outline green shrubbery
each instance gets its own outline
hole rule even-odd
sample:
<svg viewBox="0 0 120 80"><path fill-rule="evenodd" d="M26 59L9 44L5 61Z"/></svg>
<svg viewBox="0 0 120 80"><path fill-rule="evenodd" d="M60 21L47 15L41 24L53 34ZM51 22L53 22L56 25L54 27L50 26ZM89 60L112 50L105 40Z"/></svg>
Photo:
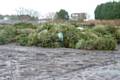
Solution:
<svg viewBox="0 0 120 80"><path fill-rule="evenodd" d="M29 34L28 37L28 42L26 43L30 46L39 44L38 43L38 38L37 34L38 36L37 32L33 32Z"/></svg>
<svg viewBox="0 0 120 80"><path fill-rule="evenodd" d="M5 44L6 43L13 42L15 39L16 33L16 29L15 29L11 26L6 26L2 29L0 29L0 44Z"/></svg>
<svg viewBox="0 0 120 80"><path fill-rule="evenodd" d="M83 49L94 50L114 50L116 47L117 41L119 44L120 40L120 29L119 27L105 26L98 26L91 28L84 28L83 30L77 29L78 28L73 25L67 24L42 24L35 27L37 28L30 27L26 27L26 26L30 25L29 26L32 24L25 24L21 23L23 24L17 24L13 26L7 26L0 28L0 44L3 44L12 42L16 42L20 44L20 45L27 46L36 46L52 48L56 48L60 47L71 48ZM60 39L58 34L61 33L63 33L60 35L63 35L63 39ZM18 27L19 25L24 27Z"/></svg>
<svg viewBox="0 0 120 80"><path fill-rule="evenodd" d="M118 43L120 40L120 28L115 26L97 26L92 29L94 33L95 32L97 35L102 36L107 35L111 35L113 38L117 40Z"/></svg>
<svg viewBox="0 0 120 80"><path fill-rule="evenodd" d="M115 37L118 43L120 43L120 30L118 30L120 29L116 30L115 34L114 32L114 37Z"/></svg>
<svg viewBox="0 0 120 80"><path fill-rule="evenodd" d="M100 38L86 40L82 39L77 42L79 43L76 43L76 48L81 49L95 50L112 50L116 48L116 41L111 37L98 37Z"/></svg>
<svg viewBox="0 0 120 80"><path fill-rule="evenodd" d="M14 27L18 29L22 29L29 28L36 29L36 26L31 23L17 23L13 25Z"/></svg>
<svg viewBox="0 0 120 80"><path fill-rule="evenodd" d="M95 47L96 45L95 49L98 50L114 50L116 48L116 44L117 44L115 39L111 37L99 37L95 42Z"/></svg>
<svg viewBox="0 0 120 80"><path fill-rule="evenodd" d="M16 42L23 46L27 46L28 44L28 35L26 34L21 34L16 37Z"/></svg>
<svg viewBox="0 0 120 80"><path fill-rule="evenodd" d="M101 36L105 35L109 35L110 34L107 29L106 26L99 25L101 26L97 26L92 29L94 33L95 32L97 35Z"/></svg>
<svg viewBox="0 0 120 80"><path fill-rule="evenodd" d="M59 44L59 40L57 34L53 32L54 33L48 32L41 31L43 32L39 32L38 35L38 46L45 47L50 47L48 48L52 47L50 48L59 47L62 45Z"/></svg>

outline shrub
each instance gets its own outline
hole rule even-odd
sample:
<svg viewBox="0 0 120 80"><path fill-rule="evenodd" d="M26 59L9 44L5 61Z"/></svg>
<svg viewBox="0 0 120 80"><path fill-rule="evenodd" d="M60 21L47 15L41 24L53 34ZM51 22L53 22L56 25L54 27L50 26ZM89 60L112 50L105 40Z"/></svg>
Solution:
<svg viewBox="0 0 120 80"><path fill-rule="evenodd" d="M16 39L17 43L18 43L23 46L27 46L28 44L28 35L26 34L21 34L17 36Z"/></svg>
<svg viewBox="0 0 120 80"><path fill-rule="evenodd" d="M82 40L79 40L76 44L75 48L80 49L85 49L87 45L85 40L84 39L80 39Z"/></svg>
<svg viewBox="0 0 120 80"><path fill-rule="evenodd" d="M73 25L76 27L80 27L80 23L75 21L72 21L70 22L72 26Z"/></svg>
<svg viewBox="0 0 120 80"><path fill-rule="evenodd" d="M7 26L9 27L5 26L5 29L4 27L1 31L0 29L0 44L5 44L6 43L13 42L15 38L16 34L16 29L11 26Z"/></svg>
<svg viewBox="0 0 120 80"><path fill-rule="evenodd" d="M60 41L57 34L60 32L62 32L64 34L64 38L65 38L67 37L65 36L69 34L66 32L73 31L71 30L75 29L75 27L69 24L48 24L40 26L39 26L37 30L38 33L39 31L38 35L39 34L38 36L41 38L39 38L41 42L39 43L42 43L42 47L44 42L44 46L45 44L47 48L47 46L53 46L51 47L56 46L52 44L56 44L57 43L60 47L61 45L60 44L62 43L62 47L64 43L63 42L60 42ZM66 44L65 45L69 44L67 43L69 42L65 41ZM67 39L63 39L65 40ZM70 44L72 44L71 42ZM46 36L43 36L44 35ZM47 45L48 44L50 45Z"/></svg>
<svg viewBox="0 0 120 80"><path fill-rule="evenodd" d="M113 26L107 26L106 29L117 41L119 44L120 38L120 31L119 27Z"/></svg>
<svg viewBox="0 0 120 80"><path fill-rule="evenodd" d="M51 27L52 28L48 31L53 32L57 32L55 33L59 32L62 32L64 28L63 27L65 26L58 24L59 25L55 24L53 25L55 26Z"/></svg>
<svg viewBox="0 0 120 80"><path fill-rule="evenodd" d="M82 31L73 26L67 26L63 28L64 30L63 29L64 39L64 47L71 48L75 48L75 44L81 39L85 39L86 40L94 38L97 38L98 36L88 29L89 30L85 29L87 30L82 30Z"/></svg>
<svg viewBox="0 0 120 80"><path fill-rule="evenodd" d="M111 37L102 37L98 38L95 42L95 47L96 45L95 49L98 50L114 50L116 48L116 44L117 44L115 39Z"/></svg>
<svg viewBox="0 0 120 80"><path fill-rule="evenodd" d="M40 32L44 30L49 30L53 27L57 25L54 24L47 23L45 24L39 25L37 28L37 32Z"/></svg>
<svg viewBox="0 0 120 80"><path fill-rule="evenodd" d="M119 43L120 39L120 29L118 27L108 26L97 26L91 29L92 28L86 28L82 30L78 29L74 26L70 24L65 24L66 23L62 24L44 24L40 25L35 29L30 27L20 28L9 26L1 27L0 34L0 44L3 44L11 42L16 42L20 44L20 45L27 46L37 46L51 48L56 48L61 47L72 48L96 50L112 50L116 48L116 44L117 40ZM63 35L63 39L59 37L61 34L58 33L63 33ZM19 24L17 25L14 26L22 25L23 27L23 24ZM25 23L24 27L26 25Z"/></svg>
<svg viewBox="0 0 120 80"><path fill-rule="evenodd" d="M7 36L5 31L3 30L1 30L0 33L0 44L3 44L8 43L8 38L5 36Z"/></svg>
<svg viewBox="0 0 120 80"><path fill-rule="evenodd" d="M28 45L37 45L39 41L38 40L38 34L35 32L31 33L30 33L28 37Z"/></svg>
<svg viewBox="0 0 120 80"><path fill-rule="evenodd" d="M29 34L34 32L36 30L29 28L25 28L27 29L17 29L17 35L22 34Z"/></svg>
<svg viewBox="0 0 120 80"><path fill-rule="evenodd" d="M120 35L119 31L120 29L118 27L112 26L97 26L91 30L96 34L101 37L105 35L110 35L116 39L119 40L119 35Z"/></svg>
<svg viewBox="0 0 120 80"><path fill-rule="evenodd" d="M105 35L109 35L110 34L109 31L110 30L109 27L103 26L97 26L92 29L94 33L95 32L97 35L101 36Z"/></svg>
<svg viewBox="0 0 120 80"><path fill-rule="evenodd" d="M96 46L95 43L95 39L91 39L87 40L82 39L80 40L79 41L76 45L76 48L82 49L93 50L94 50Z"/></svg>
<svg viewBox="0 0 120 80"><path fill-rule="evenodd" d="M31 23L17 23L13 25L15 26L14 27L18 29L22 29L29 28L36 29L37 27Z"/></svg>
<svg viewBox="0 0 120 80"><path fill-rule="evenodd" d="M45 32L41 32L39 33L38 34L38 39L39 41L37 45L43 47L51 47L52 48L57 47L61 47L61 44L59 44L59 39L56 33Z"/></svg>
<svg viewBox="0 0 120 80"><path fill-rule="evenodd" d="M120 43L120 29L116 30L116 31L113 36L114 36L118 43Z"/></svg>
<svg viewBox="0 0 120 80"><path fill-rule="evenodd" d="M92 39L86 40L82 39L77 42L79 43L76 43L76 48L81 49L95 50L114 50L116 47L116 40L113 38L109 36L110 37L105 37L107 36L103 37L100 37L96 39Z"/></svg>
<svg viewBox="0 0 120 80"><path fill-rule="evenodd" d="M64 36L64 47L69 48L74 48L75 47L75 43L78 41L80 36L78 35L80 34L79 31L81 31L74 28L70 27L72 28L67 27L69 28L64 28L63 34Z"/></svg>
<svg viewBox="0 0 120 80"><path fill-rule="evenodd" d="M82 34L80 36L81 39L89 40L90 39L95 39L99 37L98 34L97 34L93 31L91 29L87 29L81 32Z"/></svg>
<svg viewBox="0 0 120 80"><path fill-rule="evenodd" d="M106 26L105 29L106 27L106 31L107 31L112 34L113 34L119 29L115 26Z"/></svg>
<svg viewBox="0 0 120 80"><path fill-rule="evenodd" d="M68 47L72 47L70 46L74 43L68 43L67 38L66 40L67 36L70 37L67 35L69 35L71 30L71 33L73 29L74 31L75 27L69 24L51 24L53 25L49 24L51 25L47 24L47 27L42 26L41 25L37 31L38 33L39 31L38 36L40 40L39 40L41 44L40 45L44 47L51 46L51 47L55 47L56 45L54 44L57 44L57 47L65 46L66 48L68 44ZM64 36L65 39L64 40L65 43L61 42L58 37L58 33L61 32L62 32Z"/></svg>
<svg viewBox="0 0 120 80"><path fill-rule="evenodd" d="M6 26L2 25L0 25L0 30L4 29Z"/></svg>

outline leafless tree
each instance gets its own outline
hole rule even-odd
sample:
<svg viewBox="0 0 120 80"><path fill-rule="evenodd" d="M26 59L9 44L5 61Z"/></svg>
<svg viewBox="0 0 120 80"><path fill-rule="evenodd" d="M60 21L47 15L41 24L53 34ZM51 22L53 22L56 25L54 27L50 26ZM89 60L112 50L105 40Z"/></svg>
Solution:
<svg viewBox="0 0 120 80"><path fill-rule="evenodd" d="M38 19L39 13L36 11L32 9L21 8L17 8L19 9L16 9L16 12L20 20L24 21L27 20L34 20Z"/></svg>
<svg viewBox="0 0 120 80"><path fill-rule="evenodd" d="M49 12L46 16L47 20L48 19L54 20L55 14L54 12Z"/></svg>

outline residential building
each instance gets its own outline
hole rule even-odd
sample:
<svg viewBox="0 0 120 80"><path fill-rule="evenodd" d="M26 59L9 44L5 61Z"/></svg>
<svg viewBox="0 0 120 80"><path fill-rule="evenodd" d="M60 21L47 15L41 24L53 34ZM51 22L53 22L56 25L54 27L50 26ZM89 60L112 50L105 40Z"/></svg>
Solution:
<svg viewBox="0 0 120 80"><path fill-rule="evenodd" d="M72 13L71 16L71 20L76 20L74 21L82 20L86 19L87 15L86 17L86 13Z"/></svg>

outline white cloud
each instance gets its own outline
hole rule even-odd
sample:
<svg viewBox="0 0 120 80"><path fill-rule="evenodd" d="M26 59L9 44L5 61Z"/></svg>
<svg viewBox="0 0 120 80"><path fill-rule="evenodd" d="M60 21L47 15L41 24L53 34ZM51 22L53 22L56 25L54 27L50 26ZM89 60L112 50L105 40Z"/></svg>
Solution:
<svg viewBox="0 0 120 80"><path fill-rule="evenodd" d="M0 14L15 14L15 9L22 7L27 8L33 9L37 11L41 14L45 14L49 12L55 12L59 10L60 9L66 9L69 13L80 12L86 12L91 16L93 17L94 13L94 10L97 5L104 2L111 1L109 0L0 0Z"/></svg>

